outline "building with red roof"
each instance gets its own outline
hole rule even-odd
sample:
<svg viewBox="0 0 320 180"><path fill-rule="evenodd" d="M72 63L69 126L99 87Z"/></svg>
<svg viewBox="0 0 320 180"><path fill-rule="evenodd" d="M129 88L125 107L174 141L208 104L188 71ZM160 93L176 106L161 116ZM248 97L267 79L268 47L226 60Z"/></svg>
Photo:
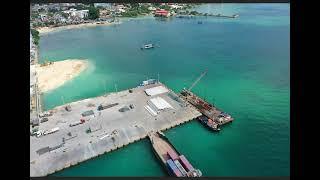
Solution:
<svg viewBox="0 0 320 180"><path fill-rule="evenodd" d="M154 16L163 17L168 17L169 15L169 11L161 9L157 9L154 14L156 15Z"/></svg>

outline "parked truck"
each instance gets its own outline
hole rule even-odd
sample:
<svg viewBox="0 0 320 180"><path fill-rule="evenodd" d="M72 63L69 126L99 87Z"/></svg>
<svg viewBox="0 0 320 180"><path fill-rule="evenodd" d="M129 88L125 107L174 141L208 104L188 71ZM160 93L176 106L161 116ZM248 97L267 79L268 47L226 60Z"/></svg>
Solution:
<svg viewBox="0 0 320 180"><path fill-rule="evenodd" d="M117 105L118 105L118 103L108 104L103 103L99 105L98 108L99 111L109 108L113 107Z"/></svg>
<svg viewBox="0 0 320 180"><path fill-rule="evenodd" d="M78 120L80 121L75 121L69 124L70 127L76 126L80 124L82 124L86 121L83 119Z"/></svg>
<svg viewBox="0 0 320 180"><path fill-rule="evenodd" d="M54 133L58 131L59 131L59 127L56 127L50 130L45 131L43 134L44 135L46 135Z"/></svg>

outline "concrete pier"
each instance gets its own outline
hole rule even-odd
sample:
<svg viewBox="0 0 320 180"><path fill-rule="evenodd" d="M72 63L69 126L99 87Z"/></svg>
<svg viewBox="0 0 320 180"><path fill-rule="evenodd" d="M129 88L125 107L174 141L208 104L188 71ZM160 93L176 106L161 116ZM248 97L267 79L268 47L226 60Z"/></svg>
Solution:
<svg viewBox="0 0 320 180"><path fill-rule="evenodd" d="M39 125L39 130L49 130L58 127L59 131L39 137L34 136L30 136L30 177L47 175L103 154L120 148L146 137L149 131L166 130L191 120L202 115L199 111L186 101L180 98L172 91L153 96L148 96L143 90L157 86L166 86L160 83L140 87L133 88L131 93L127 90L98 97L92 98L70 103L71 111L66 111L66 105L60 106L52 109L53 115L48 117L49 120ZM151 115L145 108L147 101L155 97L161 97L171 105L174 109L166 109L161 111L155 116ZM120 103L110 108L99 111L97 109L101 103ZM132 104L135 108L120 113L119 109ZM81 120L79 119L84 119L85 123L70 127L70 123ZM82 117L82 113L90 110L94 111L93 115ZM38 153L41 148L42 153Z"/></svg>

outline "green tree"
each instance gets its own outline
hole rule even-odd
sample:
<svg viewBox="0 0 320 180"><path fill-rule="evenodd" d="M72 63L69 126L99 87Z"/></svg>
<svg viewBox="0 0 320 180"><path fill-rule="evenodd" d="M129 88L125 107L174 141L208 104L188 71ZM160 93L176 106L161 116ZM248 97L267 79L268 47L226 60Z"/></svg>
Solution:
<svg viewBox="0 0 320 180"><path fill-rule="evenodd" d="M31 29L31 32L33 39L34 44L38 45L39 43L40 38L39 33L37 30L33 29Z"/></svg>
<svg viewBox="0 0 320 180"><path fill-rule="evenodd" d="M130 3L131 8L138 8L139 6L139 4L137 3Z"/></svg>
<svg viewBox="0 0 320 180"><path fill-rule="evenodd" d="M32 13L31 16L32 19L35 19L39 17L39 13Z"/></svg>
<svg viewBox="0 0 320 180"><path fill-rule="evenodd" d="M67 19L69 16L67 13L62 12L61 14L62 16L63 17Z"/></svg>
<svg viewBox="0 0 320 180"><path fill-rule="evenodd" d="M56 9L49 9L48 12L53 13L55 13L59 11Z"/></svg>
<svg viewBox="0 0 320 180"><path fill-rule="evenodd" d="M158 7L162 4L159 3L152 3L153 6Z"/></svg>
<svg viewBox="0 0 320 180"><path fill-rule="evenodd" d="M94 20L95 19L99 18L99 9L95 8L94 6L90 6L89 9L88 15L88 19Z"/></svg>
<svg viewBox="0 0 320 180"><path fill-rule="evenodd" d="M191 11L190 14L193 15L197 15L199 13L196 11Z"/></svg>

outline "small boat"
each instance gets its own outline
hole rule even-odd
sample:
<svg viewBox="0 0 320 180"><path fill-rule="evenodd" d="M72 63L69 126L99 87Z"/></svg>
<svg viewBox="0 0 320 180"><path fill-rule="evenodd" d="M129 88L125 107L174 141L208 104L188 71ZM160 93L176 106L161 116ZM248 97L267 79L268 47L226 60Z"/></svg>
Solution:
<svg viewBox="0 0 320 180"><path fill-rule="evenodd" d="M199 119L200 123L204 125L208 128L214 131L220 131L220 128L218 127L218 123L210 119L203 115L199 117L198 116L198 121Z"/></svg>
<svg viewBox="0 0 320 180"><path fill-rule="evenodd" d="M237 14L235 14L231 17L236 18L240 16Z"/></svg>
<svg viewBox="0 0 320 180"><path fill-rule="evenodd" d="M150 49L155 47L154 44L146 44L142 47L141 46L142 51L144 49Z"/></svg>

